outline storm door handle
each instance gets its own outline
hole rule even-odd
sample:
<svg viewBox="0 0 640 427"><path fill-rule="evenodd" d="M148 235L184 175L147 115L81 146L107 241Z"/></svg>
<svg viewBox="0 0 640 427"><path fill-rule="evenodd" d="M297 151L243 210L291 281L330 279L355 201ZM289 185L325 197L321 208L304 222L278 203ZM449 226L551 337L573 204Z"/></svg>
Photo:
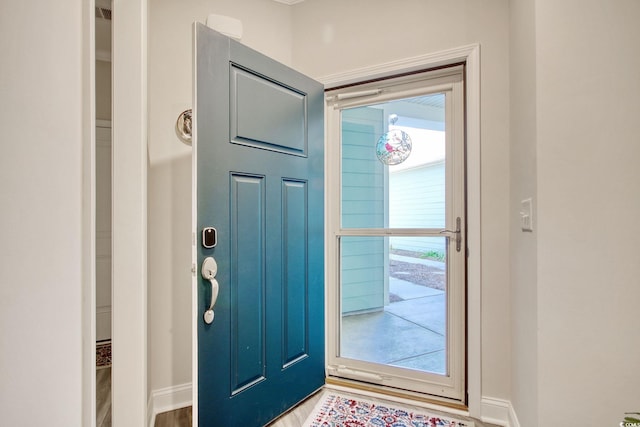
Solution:
<svg viewBox="0 0 640 427"><path fill-rule="evenodd" d="M461 251L461 242L462 238L461 229L461 218L457 216L456 221L456 229L455 231L446 229L439 232L441 234L453 234L455 237L456 247L456 251L459 252Z"/></svg>

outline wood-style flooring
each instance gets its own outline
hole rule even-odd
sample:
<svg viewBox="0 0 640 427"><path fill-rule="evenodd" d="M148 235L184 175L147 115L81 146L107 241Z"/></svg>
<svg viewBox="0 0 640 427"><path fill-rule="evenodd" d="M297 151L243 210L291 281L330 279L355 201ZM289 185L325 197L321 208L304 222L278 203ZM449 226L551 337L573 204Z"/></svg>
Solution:
<svg viewBox="0 0 640 427"><path fill-rule="evenodd" d="M111 367L101 368L96 370L96 427L111 427L112 423L111 412Z"/></svg>
<svg viewBox="0 0 640 427"><path fill-rule="evenodd" d="M192 427L192 407L190 406L188 407L179 409L172 411L159 414L156 417L154 427Z"/></svg>

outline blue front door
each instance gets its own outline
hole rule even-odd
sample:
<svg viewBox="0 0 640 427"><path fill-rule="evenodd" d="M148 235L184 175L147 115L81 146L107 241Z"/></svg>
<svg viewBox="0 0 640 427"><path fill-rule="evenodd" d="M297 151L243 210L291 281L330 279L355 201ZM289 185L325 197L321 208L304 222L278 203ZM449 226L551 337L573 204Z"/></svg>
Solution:
<svg viewBox="0 0 640 427"><path fill-rule="evenodd" d="M324 219L323 88L321 84L200 24L195 24L195 62L194 139L196 203L197 289L197 382L198 400L194 404L199 426L249 427L263 426L324 385ZM202 263L209 257L214 258L217 269L208 278L201 275ZM218 296L211 309L211 298L217 290Z"/></svg>

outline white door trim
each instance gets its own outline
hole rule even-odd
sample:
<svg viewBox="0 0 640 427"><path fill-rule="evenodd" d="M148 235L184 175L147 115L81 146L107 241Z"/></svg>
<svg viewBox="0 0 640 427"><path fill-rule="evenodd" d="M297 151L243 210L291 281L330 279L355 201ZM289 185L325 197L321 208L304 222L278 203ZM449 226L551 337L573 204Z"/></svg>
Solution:
<svg viewBox="0 0 640 427"><path fill-rule="evenodd" d="M147 0L113 0L112 55L113 102L112 113L113 149L112 262L112 302L113 310L112 333L112 350L114 363L112 371L112 417L114 425L141 426L146 424L147 389L147 212Z"/></svg>
<svg viewBox="0 0 640 427"><path fill-rule="evenodd" d="M117 16L113 23L113 142L113 247L113 354L117 364L112 371L112 418L115 425L144 425L146 418L147 397L146 310L146 261L147 140L147 79L146 68L147 0L114 0L112 7ZM95 344L95 238L95 50L95 0L88 0L83 7L83 105L83 257L82 261L83 381L82 425L95 426L96 417Z"/></svg>
<svg viewBox="0 0 640 427"><path fill-rule="evenodd" d="M95 4L94 0L83 2L82 13L82 89L83 94L82 107L82 221L81 229L82 237L82 258L81 262L82 278L81 287L82 357L82 412L81 417L83 426L94 427L96 423L96 355L96 315L95 298L96 294L95 279L96 275L95 260L95 194L96 190L95 169L95 128L96 124L95 99Z"/></svg>
<svg viewBox="0 0 640 427"><path fill-rule="evenodd" d="M467 315L467 381L469 414L476 417L481 415L481 276L480 189L480 47L478 43L449 50L366 67L322 77L318 79L329 89L372 79L388 77L403 72L409 72L464 62L466 66L465 85L467 160L467 243L469 250L468 264ZM326 210L331 208L329 201L325 205ZM332 254L326 254L325 259L329 259ZM330 135L328 128L324 135ZM330 176L332 172L328 171L326 176ZM325 272L326 278L331 272Z"/></svg>

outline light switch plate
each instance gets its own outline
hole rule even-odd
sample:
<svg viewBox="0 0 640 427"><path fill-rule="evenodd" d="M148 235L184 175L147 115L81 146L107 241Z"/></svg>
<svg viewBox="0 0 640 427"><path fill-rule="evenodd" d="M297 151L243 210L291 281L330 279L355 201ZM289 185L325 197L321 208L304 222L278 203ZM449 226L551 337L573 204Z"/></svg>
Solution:
<svg viewBox="0 0 640 427"><path fill-rule="evenodd" d="M533 231L533 219L532 200L533 199L529 198L521 201L520 222L522 231L531 232Z"/></svg>

